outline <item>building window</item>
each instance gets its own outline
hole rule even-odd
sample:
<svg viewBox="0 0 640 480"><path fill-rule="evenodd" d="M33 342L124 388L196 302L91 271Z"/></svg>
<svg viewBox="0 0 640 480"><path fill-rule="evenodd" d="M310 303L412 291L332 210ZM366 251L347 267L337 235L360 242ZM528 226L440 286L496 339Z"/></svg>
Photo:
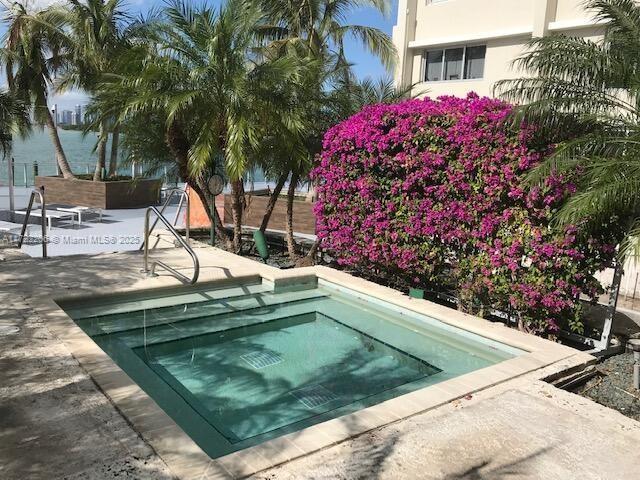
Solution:
<svg viewBox="0 0 640 480"><path fill-rule="evenodd" d="M465 62L465 73L464 78L469 79L478 79L483 77L486 51L486 46L481 46L466 47Z"/></svg>
<svg viewBox="0 0 640 480"><path fill-rule="evenodd" d="M433 51L427 52L426 57L426 75L425 77L426 81L438 81L442 79L443 55L442 49L437 51Z"/></svg>
<svg viewBox="0 0 640 480"><path fill-rule="evenodd" d="M463 67L462 69L464 53L464 48L445 49L445 62L443 80L459 80L463 78Z"/></svg>
<svg viewBox="0 0 640 480"><path fill-rule="evenodd" d="M453 47L427 51L424 57L425 64L424 73L424 81L431 81L473 79L483 78L486 52L486 45L481 46Z"/></svg>

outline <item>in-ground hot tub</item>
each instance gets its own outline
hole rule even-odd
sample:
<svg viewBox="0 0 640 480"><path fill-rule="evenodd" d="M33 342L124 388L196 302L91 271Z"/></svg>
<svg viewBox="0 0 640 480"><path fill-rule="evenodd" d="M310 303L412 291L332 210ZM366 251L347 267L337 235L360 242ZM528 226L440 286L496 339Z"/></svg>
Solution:
<svg viewBox="0 0 640 480"><path fill-rule="evenodd" d="M229 287L204 286L106 297L94 301L80 300L58 302L68 315L213 459L386 401L522 355L527 352L453 326L386 301L320 279L315 283L288 283L284 288L265 281Z"/></svg>

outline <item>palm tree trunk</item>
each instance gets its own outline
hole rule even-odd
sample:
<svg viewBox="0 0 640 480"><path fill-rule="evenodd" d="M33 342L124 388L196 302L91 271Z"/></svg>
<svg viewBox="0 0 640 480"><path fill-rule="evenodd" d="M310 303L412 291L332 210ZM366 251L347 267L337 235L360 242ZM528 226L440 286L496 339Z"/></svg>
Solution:
<svg viewBox="0 0 640 480"><path fill-rule="evenodd" d="M180 176L196 193L205 207L209 220L213 222L218 238L224 239L228 249L232 247L231 239L222 222L216 208L211 209L210 200L210 195L206 194L204 186L195 179L189 175L188 164L188 153L189 147L187 142L185 136L179 126L174 123L168 127L166 134L166 143L173 155L178 166L178 171ZM213 209L213 218L210 214Z"/></svg>
<svg viewBox="0 0 640 480"><path fill-rule="evenodd" d="M50 110L46 108L47 112L46 121L50 136L54 146L55 154L57 163L64 178L76 178L72 171L68 162L61 143L55 123Z"/></svg>
<svg viewBox="0 0 640 480"><path fill-rule="evenodd" d="M280 176L272 193L267 204L265 211L259 230L264 233L268 226L269 221L280 194L289 175L288 171Z"/></svg>
<svg viewBox="0 0 640 480"><path fill-rule="evenodd" d="M98 142L96 150L97 150L98 158L94 172L93 181L98 181L102 180L102 172L105 167L106 161L106 149L108 137L108 132L107 132L105 123L101 122Z"/></svg>
<svg viewBox="0 0 640 480"><path fill-rule="evenodd" d="M233 246L235 254L240 254L242 245L242 218L243 214L244 192L242 178L231 181L232 205L232 213L234 225L233 226Z"/></svg>
<svg viewBox="0 0 640 480"><path fill-rule="evenodd" d="M288 253L291 258L297 258L297 250L293 232L293 210L295 190L298 182L299 176L298 170L294 170L291 179L288 190L287 197L286 229L286 236Z"/></svg>
<svg viewBox="0 0 640 480"><path fill-rule="evenodd" d="M112 136L112 141L111 148L109 165L108 174L109 177L113 177L117 174L118 162L119 138L119 125L115 125L113 129Z"/></svg>
<svg viewBox="0 0 640 480"><path fill-rule="evenodd" d="M316 256L321 242L319 238L317 238L311 247L306 256L297 261L295 266L298 268L312 266L316 264Z"/></svg>

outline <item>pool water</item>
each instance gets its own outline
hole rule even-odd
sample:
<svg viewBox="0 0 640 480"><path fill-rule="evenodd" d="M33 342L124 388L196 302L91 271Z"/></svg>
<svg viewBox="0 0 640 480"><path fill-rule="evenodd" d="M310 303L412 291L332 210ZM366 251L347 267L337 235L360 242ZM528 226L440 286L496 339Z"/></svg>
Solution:
<svg viewBox="0 0 640 480"><path fill-rule="evenodd" d="M271 284L259 283L223 288L184 288L158 295L116 297L96 302L70 302L62 305L75 322L213 458L367 407L391 398L512 358L522 352L384 302L321 282L317 285L299 285L275 290Z"/></svg>

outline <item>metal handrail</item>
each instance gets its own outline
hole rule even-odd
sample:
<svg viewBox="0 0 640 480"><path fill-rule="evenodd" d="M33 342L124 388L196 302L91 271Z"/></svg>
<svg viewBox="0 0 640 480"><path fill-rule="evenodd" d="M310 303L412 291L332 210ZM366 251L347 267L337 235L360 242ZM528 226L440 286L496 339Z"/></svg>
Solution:
<svg viewBox="0 0 640 480"><path fill-rule="evenodd" d="M194 251L189 245L155 206L147 207L145 216L144 237L144 248L143 271L149 276L155 276L155 270L156 266L162 267L184 283L195 284L199 276L200 267L198 257ZM150 235L149 222L151 213L155 213L157 218L153 225L155 226L158 220L162 222L169 231L178 241L183 248L188 252L192 259L193 263L194 272L191 278L189 278L163 262L157 260L152 263L150 269L148 264L149 244L149 233Z"/></svg>
<svg viewBox="0 0 640 480"><path fill-rule="evenodd" d="M29 202L24 219L18 244L18 248L22 247L25 236L27 226L33 206L34 199L37 194L40 198L41 208L42 242L42 252L43 259L47 259L47 248L46 207L44 190L44 186L42 186L38 189L33 189L31 193Z"/></svg>
<svg viewBox="0 0 640 480"><path fill-rule="evenodd" d="M187 243L189 243L190 237L190 202L188 194L183 188L172 188L164 190L168 193L164 203L159 211L159 215L164 216L164 212L173 196L177 194L181 196L178 208L174 220L174 226L176 225L180 211L184 200L186 207L185 235ZM159 219L159 216L154 222L149 231L149 235L153 231L157 224ZM140 246L139 250L143 250L147 244L146 238L144 243ZM152 250L158 245L159 240L158 238L151 249Z"/></svg>

